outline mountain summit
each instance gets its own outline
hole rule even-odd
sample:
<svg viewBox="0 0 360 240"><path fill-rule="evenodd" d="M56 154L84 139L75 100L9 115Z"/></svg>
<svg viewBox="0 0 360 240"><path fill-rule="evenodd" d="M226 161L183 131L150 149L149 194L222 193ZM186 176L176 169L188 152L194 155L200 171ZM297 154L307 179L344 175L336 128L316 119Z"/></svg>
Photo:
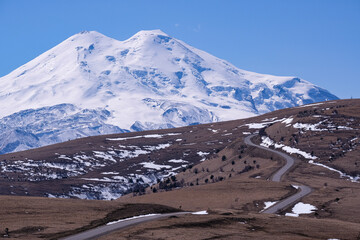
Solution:
<svg viewBox="0 0 360 240"><path fill-rule="evenodd" d="M228 62L210 55L168 35L160 30L138 32L126 41L119 41L103 35L95 31L86 31L76 34L0 79L0 97L2 105L0 112L0 153L22 150L85 136L130 131L177 127L188 125L244 118L283 108L338 98L327 91L297 77L280 77L255 73L239 69Z"/></svg>

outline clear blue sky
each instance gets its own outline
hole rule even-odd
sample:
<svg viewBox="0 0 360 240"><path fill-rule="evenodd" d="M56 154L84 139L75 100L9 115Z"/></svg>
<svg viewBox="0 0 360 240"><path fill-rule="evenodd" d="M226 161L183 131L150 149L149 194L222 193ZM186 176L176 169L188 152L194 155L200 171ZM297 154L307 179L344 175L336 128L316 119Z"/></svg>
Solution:
<svg viewBox="0 0 360 240"><path fill-rule="evenodd" d="M83 30L94 30L119 40L125 40L140 30L160 29L172 36L182 40L195 47L227 60L241 69L269 74L298 76L330 91L341 98L360 98L360 0L243 0L163 0L123 1L99 0L0 0L0 76L3 76L69 37Z"/></svg>

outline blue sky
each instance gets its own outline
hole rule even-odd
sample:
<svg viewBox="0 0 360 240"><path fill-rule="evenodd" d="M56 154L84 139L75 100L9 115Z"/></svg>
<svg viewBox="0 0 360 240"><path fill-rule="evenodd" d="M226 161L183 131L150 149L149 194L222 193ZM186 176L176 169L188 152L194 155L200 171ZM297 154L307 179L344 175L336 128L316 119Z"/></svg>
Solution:
<svg viewBox="0 0 360 240"><path fill-rule="evenodd" d="M119 40L125 40L140 30L160 29L172 36L182 40L195 47L227 60L241 69L262 73L291 76L298 76L328 90L341 98L360 98L360 0L303 0L299 1L291 0L187 0L175 1L146 0L142 1L132 0L124 1L96 0L0 0L0 76L4 76L72 35L84 30L94 30Z"/></svg>

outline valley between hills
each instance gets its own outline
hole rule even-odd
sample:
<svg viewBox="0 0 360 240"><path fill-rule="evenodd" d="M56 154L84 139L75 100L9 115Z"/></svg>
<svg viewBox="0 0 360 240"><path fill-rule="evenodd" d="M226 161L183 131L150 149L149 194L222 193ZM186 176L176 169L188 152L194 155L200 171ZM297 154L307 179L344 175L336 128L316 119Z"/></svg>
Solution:
<svg viewBox="0 0 360 240"><path fill-rule="evenodd" d="M360 198L360 148L360 100L352 99L323 102L279 110L252 118L168 129L97 136L78 139L30 150L0 155L1 172L0 179L0 229L8 228L11 239L59 239L118 220L140 215L185 211L192 212L206 211L207 215L187 214L146 222L104 235L99 239L324 239L360 239L360 210L358 206ZM300 185L307 186L313 191L300 199L301 204L313 207L307 214L294 211L297 202L287 206L274 214L263 213L265 207L279 202L297 193ZM271 181L277 171L285 164L285 159L275 153L245 143L245 139L254 134L251 140L256 145L282 152L294 158L294 163L278 182Z"/></svg>

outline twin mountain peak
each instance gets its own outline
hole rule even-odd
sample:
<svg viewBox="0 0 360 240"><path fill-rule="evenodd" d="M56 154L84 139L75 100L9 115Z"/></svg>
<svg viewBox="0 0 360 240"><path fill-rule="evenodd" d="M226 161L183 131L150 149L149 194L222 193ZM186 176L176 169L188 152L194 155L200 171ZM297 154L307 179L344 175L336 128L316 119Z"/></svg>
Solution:
<svg viewBox="0 0 360 240"><path fill-rule="evenodd" d="M103 35L95 31L86 31L76 34L0 79L0 98L3 104L0 110L0 153L18 151L86 136L133 131L178 127L188 125L245 118L284 108L322 101L337 99L333 94L305 80L295 77L281 77L255 73L239 69L228 62L191 46L166 34L160 30L139 32L125 41L119 41Z"/></svg>

